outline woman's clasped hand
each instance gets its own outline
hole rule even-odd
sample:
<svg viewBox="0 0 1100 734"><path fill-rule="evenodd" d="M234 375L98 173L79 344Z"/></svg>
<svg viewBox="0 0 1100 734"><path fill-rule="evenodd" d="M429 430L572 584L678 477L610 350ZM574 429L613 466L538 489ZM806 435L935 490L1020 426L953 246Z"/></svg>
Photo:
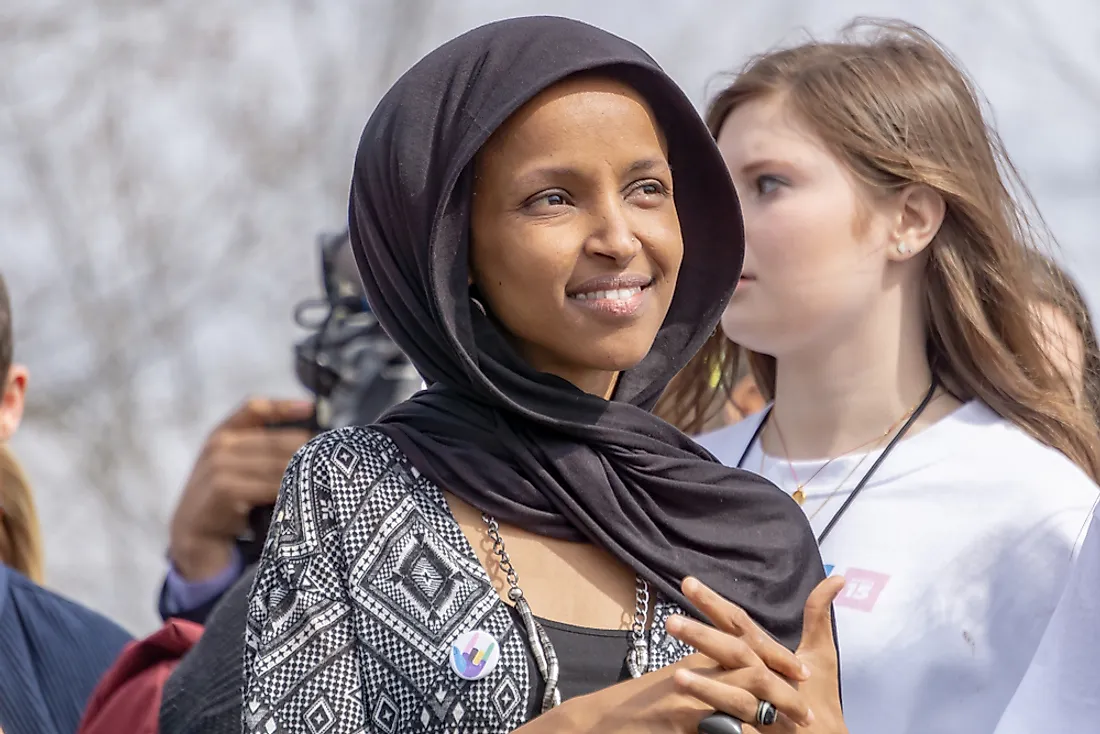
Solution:
<svg viewBox="0 0 1100 734"><path fill-rule="evenodd" d="M668 633L698 650L678 663L642 677L569 701L550 715L555 725L574 731L629 732L636 734L679 732L695 734L701 721L716 711L728 714L744 722L744 731L765 734L811 733L816 734L847 734L841 711L838 683L838 658L832 630L831 604L845 584L842 577L831 577L821 582L806 601L801 643L795 653L786 649L756 625L742 609L692 578L685 579L681 590L711 622L712 626L678 615L667 620ZM779 712L776 722L768 727L754 724L761 700L772 703Z"/></svg>

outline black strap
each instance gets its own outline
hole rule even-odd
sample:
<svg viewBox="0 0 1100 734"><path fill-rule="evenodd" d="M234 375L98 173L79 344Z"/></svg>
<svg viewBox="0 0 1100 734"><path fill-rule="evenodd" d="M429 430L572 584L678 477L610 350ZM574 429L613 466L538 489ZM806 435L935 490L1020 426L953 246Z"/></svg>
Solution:
<svg viewBox="0 0 1100 734"><path fill-rule="evenodd" d="M743 465L748 455L752 448L758 441L766 425L772 409L771 405L766 407L757 427L745 447L735 467L743 470ZM761 451L763 454L763 449L761 446Z"/></svg>
<svg viewBox="0 0 1100 734"><path fill-rule="evenodd" d="M880 466L921 415L930 403L939 385L938 380L934 376L931 385L923 399L902 427L896 434L876 461L864 475L841 507L834 515L818 537L816 542L820 545L837 524L842 516L866 485ZM737 464L737 468L741 469L753 445L758 441L772 409L769 407L745 448Z"/></svg>

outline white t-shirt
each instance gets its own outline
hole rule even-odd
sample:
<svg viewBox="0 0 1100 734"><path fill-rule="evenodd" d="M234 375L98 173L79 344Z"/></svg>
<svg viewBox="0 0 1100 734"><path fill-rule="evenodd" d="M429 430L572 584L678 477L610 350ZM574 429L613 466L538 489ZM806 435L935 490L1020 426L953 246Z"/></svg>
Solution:
<svg viewBox="0 0 1100 734"><path fill-rule="evenodd" d="M1100 519L1094 514L1087 536L1082 544L1067 585L1032 662L997 729L995 734L1032 734L1036 732L1087 732L1100 730Z"/></svg>
<svg viewBox="0 0 1100 734"><path fill-rule="evenodd" d="M1066 585L1071 566L1100 493L1096 485L1064 455L1039 443L976 400L895 446L825 540L821 549L827 572L844 575L848 581L836 604L845 718L852 734L983 734L993 732L1029 666ZM882 450L837 458L804 486L804 509L819 535ZM735 467L763 417L761 413L698 439L722 462ZM763 455L757 440L749 449L741 468L760 473L791 494L798 485L786 460ZM793 462L798 481L806 482L825 462Z"/></svg>

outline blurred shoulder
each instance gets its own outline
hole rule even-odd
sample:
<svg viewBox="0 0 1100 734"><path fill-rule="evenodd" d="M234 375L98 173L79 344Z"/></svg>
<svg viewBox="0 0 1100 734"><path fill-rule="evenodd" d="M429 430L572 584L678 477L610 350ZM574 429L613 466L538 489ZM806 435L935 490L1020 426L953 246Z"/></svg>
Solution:
<svg viewBox="0 0 1100 734"><path fill-rule="evenodd" d="M23 619L32 620L36 628L50 628L50 634L56 636L58 640L82 641L90 645L107 645L116 651L132 637L116 623L99 613L61 594L37 584L19 573L0 564L0 571L6 578L8 603L13 605L17 614Z"/></svg>
<svg viewBox="0 0 1100 734"><path fill-rule="evenodd" d="M729 466L736 466L755 435L767 412L762 410L734 423L713 431L696 436L695 440L714 455L723 464Z"/></svg>

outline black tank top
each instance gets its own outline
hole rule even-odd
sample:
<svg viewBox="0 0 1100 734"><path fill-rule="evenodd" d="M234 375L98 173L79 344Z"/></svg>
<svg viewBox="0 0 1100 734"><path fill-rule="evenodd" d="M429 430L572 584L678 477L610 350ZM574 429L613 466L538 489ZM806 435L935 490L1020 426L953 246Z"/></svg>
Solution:
<svg viewBox="0 0 1100 734"><path fill-rule="evenodd" d="M559 659L559 687L563 701L609 687L630 677L626 664L626 658L631 645L631 633L627 630L605 630L576 626L537 618L550 638ZM528 720L540 715L542 697L545 687L532 654L527 649L527 660L532 693ZM509 610L520 631L524 629L518 612L509 605Z"/></svg>

